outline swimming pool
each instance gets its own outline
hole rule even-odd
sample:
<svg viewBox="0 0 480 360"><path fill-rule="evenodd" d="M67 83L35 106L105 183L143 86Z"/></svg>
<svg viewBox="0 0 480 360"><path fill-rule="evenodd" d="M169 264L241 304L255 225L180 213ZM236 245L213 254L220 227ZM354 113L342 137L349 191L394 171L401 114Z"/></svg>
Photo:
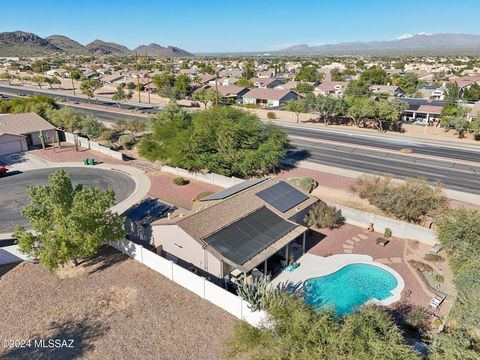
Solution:
<svg viewBox="0 0 480 360"><path fill-rule="evenodd" d="M332 274L320 277L308 279L304 283L304 301L318 309L326 307L332 307L338 315L342 315L350 313L366 302L373 299L380 300L384 300L393 295L391 291L397 287L398 282L395 276L387 270L375 265L360 263L356 263L345 266Z"/></svg>

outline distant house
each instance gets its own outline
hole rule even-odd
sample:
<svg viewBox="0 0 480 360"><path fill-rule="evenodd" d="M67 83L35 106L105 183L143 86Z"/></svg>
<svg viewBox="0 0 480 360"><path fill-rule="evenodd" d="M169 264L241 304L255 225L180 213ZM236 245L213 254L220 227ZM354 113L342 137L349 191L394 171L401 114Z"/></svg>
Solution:
<svg viewBox="0 0 480 360"><path fill-rule="evenodd" d="M243 99L243 97L249 90L248 88L236 86L234 85L230 85L226 86L219 86L215 88L218 90L220 96L225 100L230 103L242 103Z"/></svg>
<svg viewBox="0 0 480 360"><path fill-rule="evenodd" d="M397 86L393 85L371 85L370 88L373 94L383 94L387 96L401 97L403 96L403 92L401 88Z"/></svg>
<svg viewBox="0 0 480 360"><path fill-rule="evenodd" d="M474 84L479 84L480 86L480 76L465 76L463 77L459 77L452 80L454 81L459 88L460 92L460 94L463 94L464 90L468 89L469 88Z"/></svg>
<svg viewBox="0 0 480 360"><path fill-rule="evenodd" d="M414 99L409 99L403 99L400 101L406 102L408 106L404 113L404 119L410 119L414 120L425 119L427 122L439 120L444 107L443 101L436 100Z"/></svg>
<svg viewBox="0 0 480 360"><path fill-rule="evenodd" d="M274 77L275 71L271 69L263 71L259 71L257 74L257 77L261 79L270 78Z"/></svg>
<svg viewBox="0 0 480 360"><path fill-rule="evenodd" d="M479 101L474 104L466 118L470 121L474 120L475 119L479 119L480 117L480 101Z"/></svg>
<svg viewBox="0 0 480 360"><path fill-rule="evenodd" d="M42 138L44 144L53 143L57 138L56 128L44 119L35 113L23 113L21 114L0 114L0 155L4 155L26 151L31 148L37 147L42 145Z"/></svg>
<svg viewBox="0 0 480 360"><path fill-rule="evenodd" d="M298 258L305 250L305 235L307 228L302 224L308 209L320 200L303 192L283 181L276 179L251 179L207 197L195 204L195 210L189 214L181 214L152 223L153 244L161 254L183 266L219 282L231 280L241 274L256 272L274 275L287 265L289 257Z"/></svg>
<svg viewBox="0 0 480 360"><path fill-rule="evenodd" d="M315 87L314 92L317 95L325 95L323 96L331 95L335 95L340 97L343 96L346 89L348 85L348 82L342 81L325 81Z"/></svg>
<svg viewBox="0 0 480 360"><path fill-rule="evenodd" d="M279 90L271 89L255 88L248 91L243 97L243 104L248 105L256 105L261 107L272 108L276 108L280 106L290 100L296 100L301 97L295 92L290 90Z"/></svg>
<svg viewBox="0 0 480 360"><path fill-rule="evenodd" d="M425 86L421 86L418 88L418 92L420 93L422 98L426 99L439 100L444 100L445 96L446 89L445 86L441 86L427 85Z"/></svg>
<svg viewBox="0 0 480 360"><path fill-rule="evenodd" d="M275 88L277 86L282 84L282 81L278 79L274 78L251 78L249 81L253 83L253 84L256 88L271 89Z"/></svg>
<svg viewBox="0 0 480 360"><path fill-rule="evenodd" d="M297 85L297 81L290 81L283 84L278 85L273 89L278 90L295 90Z"/></svg>
<svg viewBox="0 0 480 360"><path fill-rule="evenodd" d="M101 77L101 81L105 84L112 85L118 85L123 83L123 84L127 82L127 77L121 74L114 74L110 75L106 75Z"/></svg>

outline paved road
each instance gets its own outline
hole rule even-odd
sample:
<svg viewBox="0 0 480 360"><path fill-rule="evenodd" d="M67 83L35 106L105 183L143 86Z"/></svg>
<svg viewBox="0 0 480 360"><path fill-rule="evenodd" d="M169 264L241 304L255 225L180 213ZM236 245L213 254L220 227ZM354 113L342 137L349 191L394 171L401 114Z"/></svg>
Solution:
<svg viewBox="0 0 480 360"><path fill-rule="evenodd" d="M12 87L4 85L0 85L0 94L15 94L19 96L26 95L28 96L33 95L43 94L51 96L57 98L63 99L74 102L88 103L90 102L85 96L81 95L69 95L46 89L29 89L21 87ZM123 104L121 108L128 109L139 109L148 110L158 108L158 106L137 104L138 105ZM112 107L118 107L118 105L113 101L106 100L102 99L92 99L91 102L93 104L102 105Z"/></svg>
<svg viewBox="0 0 480 360"><path fill-rule="evenodd" d="M424 177L431 181L438 182L446 188L480 195L480 168L468 165L456 164L454 162L411 157L407 155L397 155L369 149L361 149L330 144L321 144L313 142L292 140L291 144L295 147L295 151L291 157L300 160L305 160L316 163L326 165L363 172L383 175L388 174L398 178L413 177Z"/></svg>
<svg viewBox="0 0 480 360"><path fill-rule="evenodd" d="M21 211L29 202L26 192L27 187L35 185L42 185L47 184L48 175L59 168L49 169L33 170L0 178L0 233L14 232L16 225L20 225L28 227L28 221L21 215ZM116 203L120 202L127 198L135 189L135 183L130 177L122 173L105 169L85 168L64 168L71 176L73 184L83 184L88 187L112 188L116 195Z"/></svg>

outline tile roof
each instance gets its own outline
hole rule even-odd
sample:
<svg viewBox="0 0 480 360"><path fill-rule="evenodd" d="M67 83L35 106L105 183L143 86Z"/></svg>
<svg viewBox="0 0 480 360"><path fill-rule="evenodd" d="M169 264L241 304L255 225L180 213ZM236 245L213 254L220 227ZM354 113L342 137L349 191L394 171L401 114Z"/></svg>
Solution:
<svg viewBox="0 0 480 360"><path fill-rule="evenodd" d="M36 132L42 131L53 130L57 128L51 124L37 114L32 112L33 113L9 114L0 114L0 133L6 133L10 134L23 135Z"/></svg>
<svg viewBox="0 0 480 360"><path fill-rule="evenodd" d="M258 88L254 88L244 95L243 97L248 98L263 99L272 100L280 100L286 96L290 93L292 93L296 95L296 93L290 90L268 89Z"/></svg>

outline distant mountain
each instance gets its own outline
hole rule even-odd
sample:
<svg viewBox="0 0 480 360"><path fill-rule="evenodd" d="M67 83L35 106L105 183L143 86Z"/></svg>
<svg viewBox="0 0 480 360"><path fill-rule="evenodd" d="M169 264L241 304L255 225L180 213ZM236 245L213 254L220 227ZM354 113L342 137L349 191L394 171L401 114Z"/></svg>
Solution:
<svg viewBox="0 0 480 360"><path fill-rule="evenodd" d="M480 35L464 34L419 34L399 39L387 41L353 42L348 42L315 46L299 45L294 46L278 51L277 54L319 54L331 55L380 54L401 54L430 53L439 54L460 53L465 52L472 53L480 53Z"/></svg>
<svg viewBox="0 0 480 360"><path fill-rule="evenodd" d="M68 54L76 54L85 55L90 54L86 47L79 43L65 36L61 35L52 35L45 38L49 42L54 45Z"/></svg>
<svg viewBox="0 0 480 360"><path fill-rule="evenodd" d="M14 32L4 32L0 33L0 56L40 56L53 53L61 53L64 51L47 40L42 38L35 34L19 31Z"/></svg>
<svg viewBox="0 0 480 360"><path fill-rule="evenodd" d="M131 53L131 50L124 46L116 43L111 42L107 42L97 39L90 43L85 46L91 54L98 55L126 55Z"/></svg>
<svg viewBox="0 0 480 360"><path fill-rule="evenodd" d="M182 49L173 46L163 47L155 43L152 43L148 45L141 45L134 49L133 51L139 54L143 55L145 54L153 56L177 57L189 57L194 55Z"/></svg>

